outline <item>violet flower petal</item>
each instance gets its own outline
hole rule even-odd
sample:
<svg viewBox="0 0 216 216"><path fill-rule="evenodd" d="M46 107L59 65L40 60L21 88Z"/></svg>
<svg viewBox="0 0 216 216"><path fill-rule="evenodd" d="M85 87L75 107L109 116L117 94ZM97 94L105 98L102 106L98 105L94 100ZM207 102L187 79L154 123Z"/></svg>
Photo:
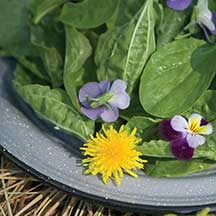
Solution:
<svg viewBox="0 0 216 216"><path fill-rule="evenodd" d="M199 146L203 145L205 143L206 139L204 136L198 134L194 134L188 133L186 137L186 140L188 144L190 147L195 149L196 148Z"/></svg>
<svg viewBox="0 0 216 216"><path fill-rule="evenodd" d="M120 109L125 109L129 107L130 103L130 98L128 94L124 91L120 91L116 92L108 102L111 105L119 108Z"/></svg>
<svg viewBox="0 0 216 216"><path fill-rule="evenodd" d="M106 92L109 90L110 86L110 81L106 80L102 80L104 81L99 82L99 85L101 89L101 92L105 93Z"/></svg>
<svg viewBox="0 0 216 216"><path fill-rule="evenodd" d="M202 29L208 42L212 43L212 39L211 41L209 34L209 31L206 27L201 24L200 25L200 26Z"/></svg>
<svg viewBox="0 0 216 216"><path fill-rule="evenodd" d="M125 81L118 79L114 81L111 86L110 91L110 92L115 94L115 92L124 91L126 90L127 86Z"/></svg>
<svg viewBox="0 0 216 216"><path fill-rule="evenodd" d="M200 126L203 126L208 124L208 120L207 122L203 117L200 122Z"/></svg>
<svg viewBox="0 0 216 216"><path fill-rule="evenodd" d="M161 137L168 141L172 141L173 140L178 139L184 136L185 135L181 132L178 132L172 129L174 128L171 127L170 120L164 120L162 121L161 121L159 126L159 130Z"/></svg>
<svg viewBox="0 0 216 216"><path fill-rule="evenodd" d="M172 128L176 131L181 132L186 132L188 128L188 121L187 123L186 119L179 115L175 115L171 120L171 124L170 122Z"/></svg>
<svg viewBox="0 0 216 216"><path fill-rule="evenodd" d="M180 11L184 10L188 8L192 2L192 0L167 0L166 2L168 7L170 7L170 8L175 10Z"/></svg>
<svg viewBox="0 0 216 216"><path fill-rule="evenodd" d="M175 157L179 160L188 160L192 159L194 152L194 148L191 148L188 144L185 138L180 138L182 139L177 139L172 141L171 144L171 151Z"/></svg>
<svg viewBox="0 0 216 216"><path fill-rule="evenodd" d="M103 121L108 122L113 122L117 120L119 116L119 112L117 108L115 107L110 107L112 108L108 110L107 108L101 115L101 119L102 117Z"/></svg>
<svg viewBox="0 0 216 216"><path fill-rule="evenodd" d="M212 19L211 19L214 24L215 28L215 30L214 30L210 32L214 35L216 35L216 16L216 12L212 12Z"/></svg>
<svg viewBox="0 0 216 216"><path fill-rule="evenodd" d="M88 83L83 86L82 87L79 91L79 100L82 105L87 108L90 108L87 100L88 96L90 98L95 98L101 95L102 94L100 86L97 82L90 82Z"/></svg>
<svg viewBox="0 0 216 216"><path fill-rule="evenodd" d="M89 108L81 107L81 112L87 116L89 118L93 120L94 120L98 119L105 110L105 107L103 106L96 108L92 109L94 108Z"/></svg>

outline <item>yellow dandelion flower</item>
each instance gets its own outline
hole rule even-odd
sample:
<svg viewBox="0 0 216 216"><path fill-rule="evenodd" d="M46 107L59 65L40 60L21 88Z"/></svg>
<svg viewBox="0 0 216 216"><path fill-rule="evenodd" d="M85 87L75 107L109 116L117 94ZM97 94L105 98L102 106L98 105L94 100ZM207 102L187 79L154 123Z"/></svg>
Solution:
<svg viewBox="0 0 216 216"><path fill-rule="evenodd" d="M85 174L92 174L94 175L101 174L103 182L106 184L110 178L114 178L117 184L119 185L121 181L121 177L126 173L134 177L138 177L135 171L139 168L143 168L143 163L148 162L140 158L141 153L135 149L136 145L140 142L140 139L135 136L136 132L136 127L129 135L128 132L122 125L118 133L112 126L108 129L103 128L104 134L100 133L96 133L96 137L91 136L87 143L81 149L83 153L86 158L82 160L83 166L86 166Z"/></svg>

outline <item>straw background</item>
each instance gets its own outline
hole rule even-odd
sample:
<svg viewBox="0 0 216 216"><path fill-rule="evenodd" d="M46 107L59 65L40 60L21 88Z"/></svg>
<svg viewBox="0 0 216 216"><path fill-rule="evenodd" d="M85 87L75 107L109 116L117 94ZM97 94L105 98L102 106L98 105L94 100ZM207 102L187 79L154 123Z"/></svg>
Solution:
<svg viewBox="0 0 216 216"><path fill-rule="evenodd" d="M148 216L142 213L124 212L120 212L114 209L107 208L100 205L96 205L92 203L87 202L77 197L72 196L56 188L47 185L43 183L39 180L31 176L24 171L19 168L12 162L5 158L4 156L0 155L0 216L136 216ZM216 214L210 213L208 207L202 211L194 215L201 216L216 216ZM166 216L175 216L175 214L166 214Z"/></svg>

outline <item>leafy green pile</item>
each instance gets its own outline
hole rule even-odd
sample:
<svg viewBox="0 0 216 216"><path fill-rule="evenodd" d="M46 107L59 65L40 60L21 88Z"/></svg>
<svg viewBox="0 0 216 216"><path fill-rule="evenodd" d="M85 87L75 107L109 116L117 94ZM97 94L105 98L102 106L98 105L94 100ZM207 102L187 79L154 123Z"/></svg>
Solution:
<svg viewBox="0 0 216 216"><path fill-rule="evenodd" d="M216 157L216 133L209 136L205 145L197 149L193 159L189 161L177 161L170 152L170 144L160 138L158 131L158 123L165 118L170 118L176 114L182 114L186 117L195 112L202 114L208 120L214 119L216 115L216 60L216 44L208 44L201 30L187 37L187 33L184 28L190 20L192 13L191 9L181 12L177 12L166 7L163 0L85 0L81 1L59 0L12 0L8 1L0 1L0 50L2 55L13 56L18 60L13 81L14 87L23 100L31 106L40 117L49 121L65 131L77 136L84 141L92 134L101 128L101 121L95 122L85 117L80 111L80 104L77 97L77 93L81 86L88 82L94 81L122 79L127 82L127 91L131 97L131 104L128 109L120 113L120 119L114 123L116 127L125 122L129 131L135 127L139 130L137 134L142 139L142 143L138 148L150 162L144 167L147 174L153 176L179 176L207 169L215 163ZM214 9L216 5L215 1L210 1L210 6ZM215 127L216 123L212 122Z"/></svg>

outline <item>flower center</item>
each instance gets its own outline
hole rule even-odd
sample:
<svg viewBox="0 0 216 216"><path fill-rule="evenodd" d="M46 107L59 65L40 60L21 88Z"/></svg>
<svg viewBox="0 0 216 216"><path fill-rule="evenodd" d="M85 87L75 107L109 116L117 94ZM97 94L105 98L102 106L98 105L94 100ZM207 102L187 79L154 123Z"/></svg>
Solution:
<svg viewBox="0 0 216 216"><path fill-rule="evenodd" d="M198 132L200 128L200 126L198 122L193 122L189 124L189 131L193 133L198 133Z"/></svg>
<svg viewBox="0 0 216 216"><path fill-rule="evenodd" d="M97 108L103 105L108 105L107 102L111 99L113 95L109 94L111 93L106 93L104 94L103 94L95 98L88 98L89 103L92 109L93 108Z"/></svg>

